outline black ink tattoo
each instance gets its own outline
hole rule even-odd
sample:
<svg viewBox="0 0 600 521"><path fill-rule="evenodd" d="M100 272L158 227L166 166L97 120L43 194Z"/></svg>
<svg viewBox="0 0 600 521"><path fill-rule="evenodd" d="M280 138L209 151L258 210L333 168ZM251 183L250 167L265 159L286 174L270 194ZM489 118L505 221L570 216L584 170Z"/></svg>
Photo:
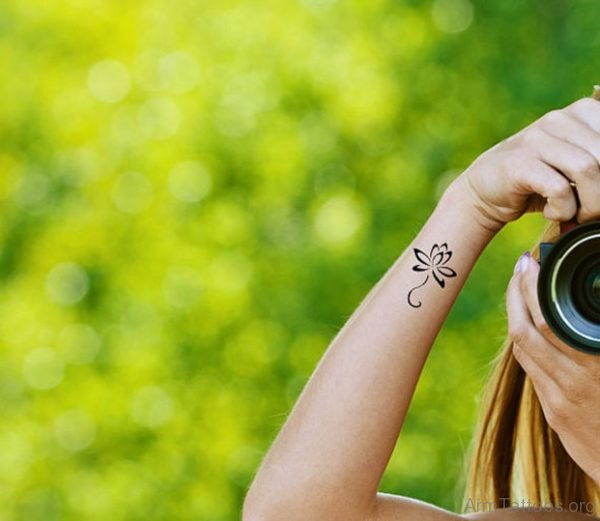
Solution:
<svg viewBox="0 0 600 521"><path fill-rule="evenodd" d="M423 287L428 281L431 274L441 288L445 288L445 282L444 277L450 278L458 275L452 268L445 266L452 257L452 251L449 251L447 243L443 243L442 245L434 244L429 255L417 248L413 249L418 262L412 269L419 272L429 272L423 282L419 285L411 289L408 295L408 302L412 307L417 308L421 307L421 302L414 303L411 298L414 291Z"/></svg>

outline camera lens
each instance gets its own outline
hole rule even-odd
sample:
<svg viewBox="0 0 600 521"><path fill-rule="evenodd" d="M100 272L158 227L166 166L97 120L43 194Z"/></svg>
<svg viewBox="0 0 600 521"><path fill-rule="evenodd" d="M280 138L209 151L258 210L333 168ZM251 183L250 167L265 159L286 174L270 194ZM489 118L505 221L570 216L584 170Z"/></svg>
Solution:
<svg viewBox="0 0 600 521"><path fill-rule="evenodd" d="M581 263L575 270L572 287L572 297L575 307L586 319L600 323L600 265L596 258L589 258Z"/></svg>
<svg viewBox="0 0 600 521"><path fill-rule="evenodd" d="M543 243L541 268L538 283L538 298L542 312L548 324L558 337L567 344L583 351L600 355L600 220L578 226L560 237L556 243Z"/></svg>
<svg viewBox="0 0 600 521"><path fill-rule="evenodd" d="M600 267L597 267L592 277L590 277L591 298L596 306L600 307Z"/></svg>
<svg viewBox="0 0 600 521"><path fill-rule="evenodd" d="M588 275L586 278L585 290L586 292L586 298L588 299L588 303L595 308L600 310L600 266L596 266Z"/></svg>

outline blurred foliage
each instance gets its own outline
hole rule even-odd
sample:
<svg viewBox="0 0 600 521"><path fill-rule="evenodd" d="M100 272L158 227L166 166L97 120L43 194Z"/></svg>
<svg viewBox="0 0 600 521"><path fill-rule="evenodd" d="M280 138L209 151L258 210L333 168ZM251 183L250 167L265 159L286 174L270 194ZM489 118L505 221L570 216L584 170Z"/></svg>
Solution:
<svg viewBox="0 0 600 521"><path fill-rule="evenodd" d="M424 223L447 183L483 151L552 109L589 94L596 77L600 14L595 1L537 0L275 0L195 2L190 0L3 0L0 4L0 215L0 448L0 520L238 519L244 494L261 459L333 335ZM538 216L528 216L502 232L481 258L456 304L428 362L405 427L381 488L455 509L462 463L487 365L505 333L503 294L515 257L536 240L544 222Z"/></svg>

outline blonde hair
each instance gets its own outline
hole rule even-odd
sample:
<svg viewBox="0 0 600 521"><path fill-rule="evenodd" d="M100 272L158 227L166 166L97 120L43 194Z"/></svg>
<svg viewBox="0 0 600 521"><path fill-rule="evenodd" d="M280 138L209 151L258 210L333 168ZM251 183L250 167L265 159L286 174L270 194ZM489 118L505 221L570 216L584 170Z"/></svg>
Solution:
<svg viewBox="0 0 600 521"><path fill-rule="evenodd" d="M551 505L585 513L594 513L598 511L600 492L593 482L569 455L555 431L548 425L534 388L530 380L514 357L512 351L512 342L507 338L496 360L489 383L484 393L478 424L471 448L463 505L493 505L497 508L509 507L511 502L545 506ZM558 223L550 223L532 252L532 256L539 261L539 242L552 242L560 236L560 227Z"/></svg>

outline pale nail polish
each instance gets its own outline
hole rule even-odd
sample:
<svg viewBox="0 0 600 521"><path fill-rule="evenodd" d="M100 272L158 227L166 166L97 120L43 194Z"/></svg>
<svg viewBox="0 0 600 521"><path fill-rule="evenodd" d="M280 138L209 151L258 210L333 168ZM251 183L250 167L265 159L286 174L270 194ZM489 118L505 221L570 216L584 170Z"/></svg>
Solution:
<svg viewBox="0 0 600 521"><path fill-rule="evenodd" d="M517 261L514 268L514 274L518 274L520 272L521 268L522 260L522 256L520 256Z"/></svg>
<svg viewBox="0 0 600 521"><path fill-rule="evenodd" d="M529 269L531 260L531 255L529 251L528 251L523 254L521 262L522 264L520 268L520 272L525 272Z"/></svg>
<svg viewBox="0 0 600 521"><path fill-rule="evenodd" d="M515 274L519 273L525 270L527 266L530 257L530 253L528 251L526 252L520 256L515 266L514 271Z"/></svg>

